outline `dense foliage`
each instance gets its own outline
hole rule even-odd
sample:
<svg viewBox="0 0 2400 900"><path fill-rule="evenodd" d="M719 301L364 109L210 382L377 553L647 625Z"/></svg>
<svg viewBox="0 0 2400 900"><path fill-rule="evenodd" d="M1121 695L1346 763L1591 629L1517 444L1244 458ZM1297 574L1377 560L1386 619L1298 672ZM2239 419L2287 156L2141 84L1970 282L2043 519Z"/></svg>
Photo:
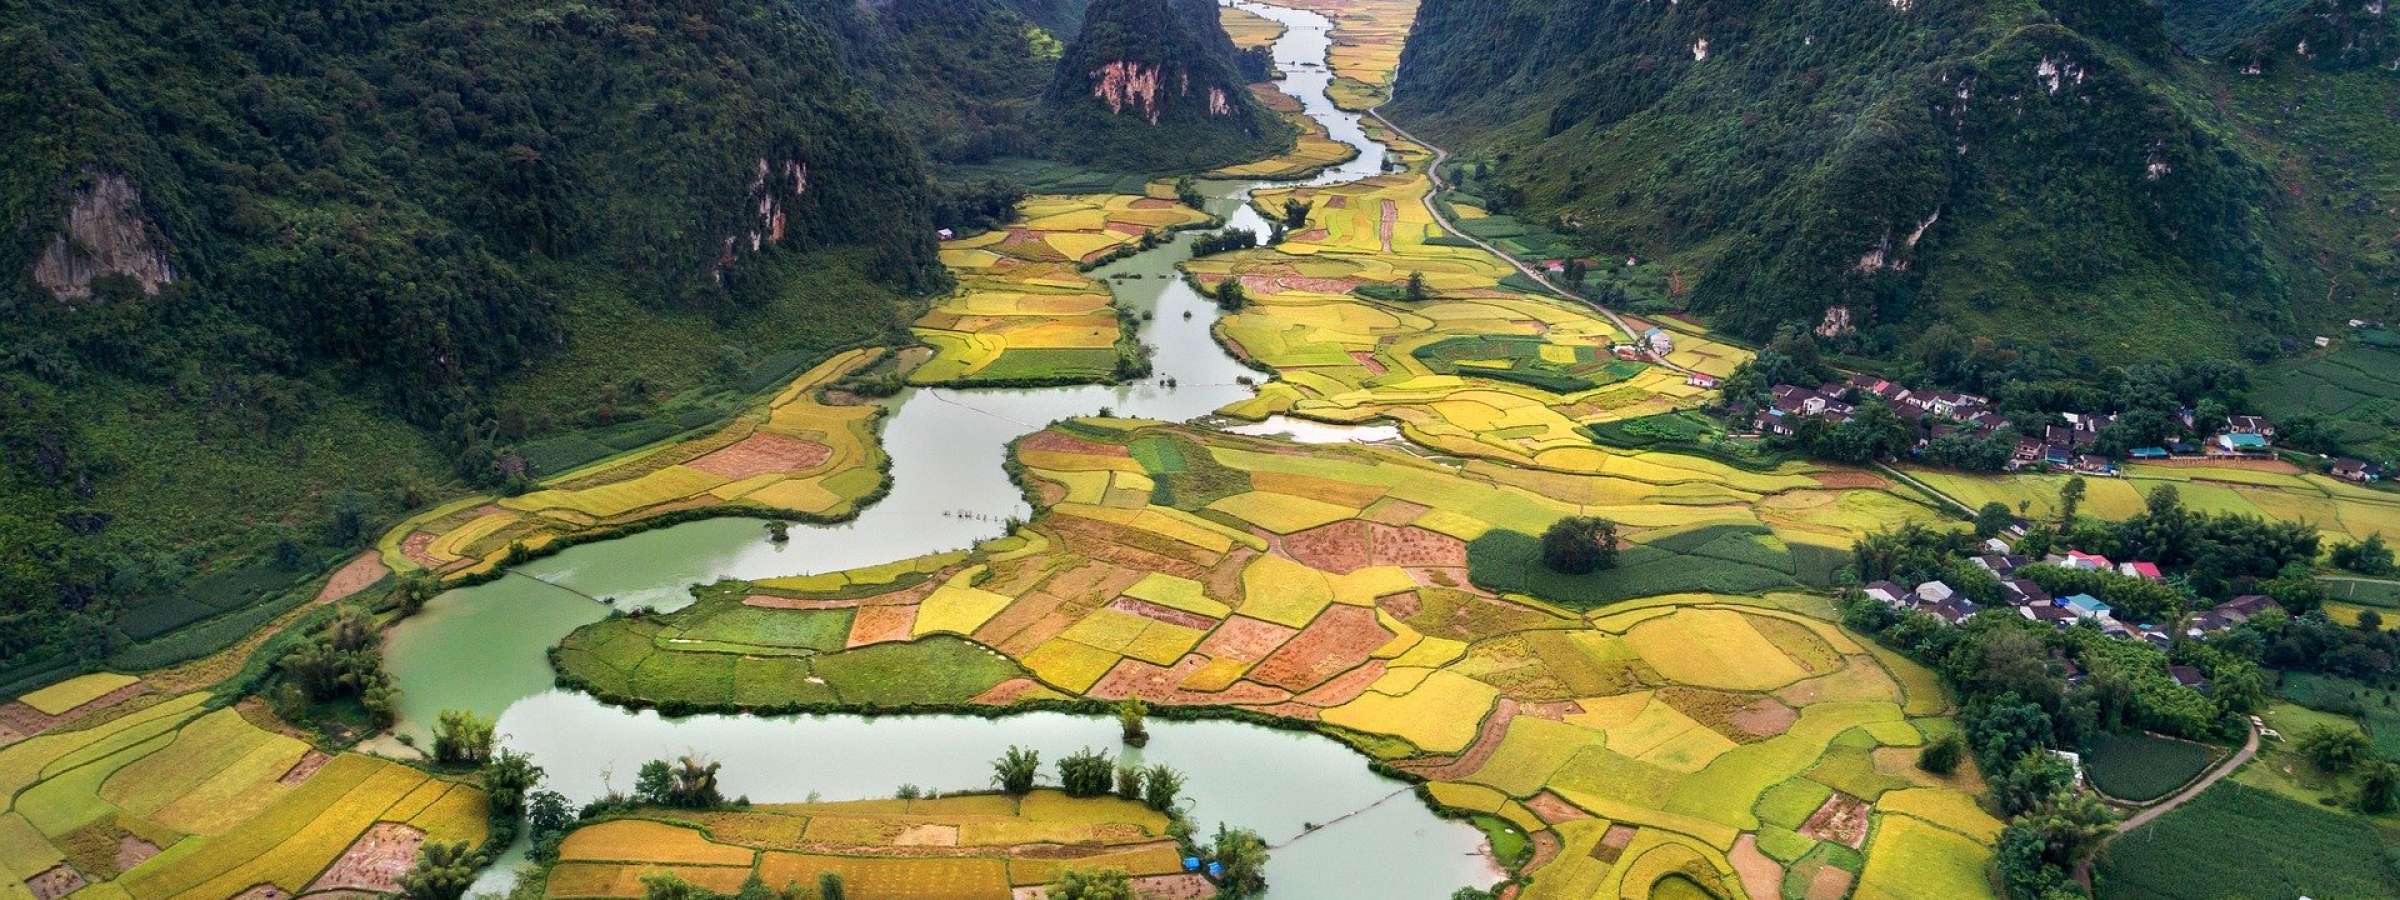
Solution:
<svg viewBox="0 0 2400 900"><path fill-rule="evenodd" d="M2366 0L2327 0L2267 23L2235 25L2250 36L2241 62L2200 62L2173 48L2158 5L2134 1L1992 4L1933 0L1895 4L1516 0L1507 4L1430 0L1422 7L1400 68L1396 106L1412 123L1478 160L1482 198L1565 233L1598 256L1655 258L1678 273L1666 304L1691 306L1761 341L1782 324L1849 326L1844 349L1884 354L1916 342L1937 319L2055 356L2062 372L2101 356L2158 358L2234 349L2260 333L2296 335L2302 298L2388 305L2395 272L2369 218L2293 202L2276 181L2294 176L2339 192L2322 206L2389 207L2353 175L2391 143L2386 104L2395 76L2354 62L2392 59L2388 20L2365 14ZM2338 58L2348 116L2294 154L2280 117L2334 85L2295 79L2239 85L2243 65L2328 67ZM2233 88L2279 91L2288 102L2241 130L2208 98ZM2304 30L2313 55L2295 58Z"/></svg>
<svg viewBox="0 0 2400 900"><path fill-rule="evenodd" d="M1052 151L1076 162L1130 170L1210 168L1256 158L1293 140L1293 130L1255 101L1247 89L1240 56L1218 21L1218 7L1209 0L1096 0L1089 5L1081 32L1060 57L1044 103L1060 138Z"/></svg>

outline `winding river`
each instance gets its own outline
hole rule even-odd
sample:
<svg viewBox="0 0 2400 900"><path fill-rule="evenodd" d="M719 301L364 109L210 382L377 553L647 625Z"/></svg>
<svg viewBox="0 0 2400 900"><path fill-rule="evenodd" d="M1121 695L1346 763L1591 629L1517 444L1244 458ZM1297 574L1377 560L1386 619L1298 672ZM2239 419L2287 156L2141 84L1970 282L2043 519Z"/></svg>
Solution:
<svg viewBox="0 0 2400 900"><path fill-rule="evenodd" d="M496 581L443 594L391 633L387 667L402 689L400 733L424 742L439 710L457 708L496 716L504 745L528 752L549 772L547 786L581 802L629 785L642 761L699 749L724 762L725 790L763 802L884 798L905 782L943 791L986 786L990 761L1011 744L1036 748L1049 760L1088 746L1119 748L1114 720L1043 712L992 719L958 716L663 716L604 705L586 695L554 689L545 651L574 629L607 615L602 596L624 607L672 609L688 603L693 584L839 570L967 547L1032 512L1001 468L1008 441L1056 419L1099 412L1175 421L1194 419L1248 395L1251 371L1225 353L1209 332L1218 310L1176 274L1194 234L1096 270L1130 314L1145 315L1139 337L1154 349L1154 379L1132 385L980 390L915 389L891 398L880 436L892 460L892 491L848 524L793 528L788 544L770 544L756 519L702 520L583 546L518 566ZM1187 773L1193 822L1204 831L1220 821L1255 829L1277 846L1269 868L1272 897L1437 898L1500 878L1475 828L1435 817L1397 781L1370 773L1362 756L1326 737L1222 721L1157 722L1147 750L1122 749L1128 758L1167 763ZM1236 2L1287 27L1274 46L1283 89L1360 156L1312 179L1328 184L1381 173L1385 150L1326 98L1331 23L1315 13ZM1203 181L1208 209L1236 226L1267 230L1245 199L1265 182ZM1272 420L1242 430L1310 441L1394 439L1387 428L1342 429ZM504 863L485 875L476 890L505 890L513 866Z"/></svg>

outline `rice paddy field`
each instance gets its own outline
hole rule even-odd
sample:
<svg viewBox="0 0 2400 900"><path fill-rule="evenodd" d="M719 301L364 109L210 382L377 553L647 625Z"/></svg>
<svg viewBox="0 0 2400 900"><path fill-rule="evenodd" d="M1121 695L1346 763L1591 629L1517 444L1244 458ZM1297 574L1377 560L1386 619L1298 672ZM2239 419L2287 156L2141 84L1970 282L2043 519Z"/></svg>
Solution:
<svg viewBox="0 0 2400 900"><path fill-rule="evenodd" d="M92 698L32 730L17 710L49 699L31 694L0 709L15 730L0 739L0 897L136 898L261 896L269 887L283 897L318 891L390 893L424 841L484 841L487 815L481 790L379 758L351 753L329 755L258 723L241 707L213 707L206 692L165 695L131 691L121 676L87 676L40 692L80 691Z"/></svg>
<svg viewBox="0 0 2400 900"><path fill-rule="evenodd" d="M1147 195L1036 195L1019 202L1017 220L1002 228L942 243L939 257L959 283L955 292L937 301L914 325L916 336L934 349L934 356L908 374L912 385L949 385L1107 382L1116 378L1122 334L1117 310L1107 287L1086 270L1138 245L1147 236L1210 223L1210 215L1176 201L1171 187L1153 183Z"/></svg>
<svg viewBox="0 0 2400 900"><path fill-rule="evenodd" d="M1942 780L1914 768L1915 755L1952 709L1933 673L1841 631L1824 597L1801 592L1799 543L1827 547L1896 520L1938 514L1856 473L1794 469L1766 475L1635 453L1587 475L1434 460L1394 447L1294 445L1177 425L1077 418L1022 439L1014 450L1039 511L1030 525L966 552L840 573L718 586L675 614L613 618L576 631L553 658L564 676L614 700L793 709L792 684L856 705L980 704L1139 697L1155 705L1231 708L1315 724L1424 781L1438 803L1507 820L1531 835L1531 897L1641 896L1687 882L1717 896L1738 896L1744 883L1781 885L1799 868L1879 896L1953 896L1979 880L1998 824L1975 806L1973 774ZM1591 605L1552 586L1492 587L1476 575L1475 544L1509 533L1529 540L1553 519L1585 510L1623 521L1632 598ZM945 668L976 674L930 687L907 674L935 667L893 658L940 653Z"/></svg>
<svg viewBox="0 0 2400 900"><path fill-rule="evenodd" d="M505 562L516 547L535 552L562 540L620 528L663 515L710 509L819 520L843 519L882 488L885 456L873 427L884 408L849 398L830 398L831 384L884 358L884 349L859 349L838 354L796 378L763 405L702 436L672 440L547 479L536 490L510 497L476 496L445 504L409 519L386 534L379 545L385 564L395 572L429 571L449 580L489 572Z"/></svg>
<svg viewBox="0 0 2400 900"><path fill-rule="evenodd" d="M1275 246L1196 259L1183 264L1190 276L1210 290L1239 279L1250 304L1220 322L1217 333L1237 355L1277 371L1279 378L1222 413L1248 420L1283 414L1336 423L1395 421L1411 440L1445 453L1567 472L1592 472L1591 441L1578 429L1697 405L1707 392L1673 369L1615 357L1608 348L1634 339L1595 312L1503 286L1516 271L1506 262L1445 234L1424 206L1426 152L1370 122L1366 123L1407 168L1399 172L1336 185L1257 191L1255 203L1272 218L1292 201L1310 205L1307 224ZM1670 362L1723 377L1747 357L1744 351L1711 340L1679 323L1663 323L1680 328ZM1397 299L1413 274L1422 280L1427 300Z"/></svg>
<svg viewBox="0 0 2400 900"><path fill-rule="evenodd" d="M645 810L582 826L566 837L548 880L546 897L559 898L642 897L644 876L663 871L728 894L754 874L773 888L795 883L813 891L821 873L838 873L851 896L908 900L1006 900L1019 888L1053 883L1069 868L1120 868L1135 876L1142 890L1160 896L1206 896L1207 892L1174 894L1206 884L1182 872L1176 844L1166 836L1167 817L1136 803L1110 798L1075 798L1043 789L1021 797L975 794L919 799L759 805L735 811Z"/></svg>
<svg viewBox="0 0 2400 900"><path fill-rule="evenodd" d="M2187 508L2215 513L2233 513L2314 524L2328 541L2355 541L2374 534L2400 534L2400 495L2357 485L2279 463L2213 462L2189 464L2126 464L2121 478L2085 478L2086 494L2080 508L2083 514L2116 520L2139 514L2148 494L2163 486L2174 486ZM1911 476L1973 508L1994 501L2037 518L2056 516L2058 492L2069 476L2025 474L1992 477L1903 466Z"/></svg>
<svg viewBox="0 0 2400 900"><path fill-rule="evenodd" d="M1336 76L1327 91L1328 97L1342 110L1363 111L1387 102L1401 53L1418 5L1417 0L1278 0L1278 5L1315 12L1334 21L1334 42L1328 60Z"/></svg>
<svg viewBox="0 0 2400 900"><path fill-rule="evenodd" d="M1237 47L1245 50L1270 47L1286 30L1285 26L1261 15L1233 6L1221 6L1220 11L1220 24Z"/></svg>
<svg viewBox="0 0 2400 900"><path fill-rule="evenodd" d="M1332 138L1327 128L1312 117L1305 115L1298 101L1269 84L1262 83L1249 86L1259 102L1292 124L1298 133L1294 147L1283 154L1256 161L1224 167L1204 173L1206 177L1228 179L1294 180L1311 177L1329 167L1348 161L1358 155L1355 147ZM1224 7L1228 20L1235 14L1251 16L1232 7Z"/></svg>

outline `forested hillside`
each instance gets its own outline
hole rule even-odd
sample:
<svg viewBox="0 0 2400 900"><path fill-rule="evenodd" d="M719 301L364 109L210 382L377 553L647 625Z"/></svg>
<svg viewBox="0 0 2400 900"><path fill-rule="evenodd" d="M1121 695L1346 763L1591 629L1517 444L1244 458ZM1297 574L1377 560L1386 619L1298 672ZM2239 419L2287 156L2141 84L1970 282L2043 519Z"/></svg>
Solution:
<svg viewBox="0 0 2400 900"><path fill-rule="evenodd" d="M1902 350L1931 323L1945 321L2070 365L2094 361L2244 350L2264 356L2328 318L2394 307L2400 185L2389 177L2400 140L2390 20L2373 0L2169 2L2170 16L2143 0L1804 2L1587 0L1512 0L1499 10L1473 0L1426 0L1402 61L1394 108L1403 120L1486 166L1478 194L1507 213L1555 227L1600 257L1633 256L1673 271L1676 296L1651 299L1657 306L1687 306L1735 332L1762 339L1786 323L1822 328L1845 348L1877 355Z"/></svg>
<svg viewBox="0 0 2400 900"><path fill-rule="evenodd" d="M221 585L202 579L231 555L272 548L287 573L357 541L375 517L437 497L454 478L495 485L527 473L519 444L543 433L643 419L660 396L724 386L835 346L899 333L902 296L940 284L919 152L877 101L844 75L820 11L784 4L627 0L600 4L330 0L223 3L33 0L0 20L0 270L0 461L0 660L38 660L72 614L131 616L134 638L246 601L291 575L252 571ZM106 645L108 628L74 630Z"/></svg>
<svg viewBox="0 0 2400 900"><path fill-rule="evenodd" d="M1220 25L1214 0L1093 0L1079 35L1066 47L1044 101L1057 129L1053 152L1071 161L1122 169L1203 169L1254 159L1290 143L1292 130L1254 101L1239 70L1238 52Z"/></svg>

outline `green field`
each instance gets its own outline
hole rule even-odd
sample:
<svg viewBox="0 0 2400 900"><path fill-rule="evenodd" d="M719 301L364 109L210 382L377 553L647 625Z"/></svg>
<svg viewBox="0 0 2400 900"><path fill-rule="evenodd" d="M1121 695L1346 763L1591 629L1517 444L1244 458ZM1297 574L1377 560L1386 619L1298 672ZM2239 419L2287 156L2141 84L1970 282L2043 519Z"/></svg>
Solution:
<svg viewBox="0 0 2400 900"><path fill-rule="evenodd" d="M2400 878L2395 876L2373 825L2363 818L2312 807L2240 784L2222 782L2188 805L2108 845L2095 870L2096 894L2103 900L2196 897L2389 897L2400 893Z"/></svg>
<svg viewBox="0 0 2400 900"><path fill-rule="evenodd" d="M2217 755L2207 746L2190 742L2156 737L2144 734L2103 734L2098 737L2085 757L2086 773L2095 787L2113 798L2142 802L2165 796L2198 776Z"/></svg>
<svg viewBox="0 0 2400 900"><path fill-rule="evenodd" d="M2347 451L2385 458L2400 448L2394 426L2400 419L2400 350L2376 346L2363 339L2346 342L2333 350L2278 364L2262 374L2250 397L2254 404L2284 416L2307 414L2319 417L2332 427Z"/></svg>
<svg viewBox="0 0 2400 900"><path fill-rule="evenodd" d="M1469 574L1476 584L1491 590L1529 593L1571 605L1592 606L1630 598L1681 592L1753 593L1769 589L1801 586L1793 553L1760 527L1718 526L1694 529L1620 550L1616 567L1582 576L1554 572L1541 563L1539 537L1498 528L1468 543Z"/></svg>

